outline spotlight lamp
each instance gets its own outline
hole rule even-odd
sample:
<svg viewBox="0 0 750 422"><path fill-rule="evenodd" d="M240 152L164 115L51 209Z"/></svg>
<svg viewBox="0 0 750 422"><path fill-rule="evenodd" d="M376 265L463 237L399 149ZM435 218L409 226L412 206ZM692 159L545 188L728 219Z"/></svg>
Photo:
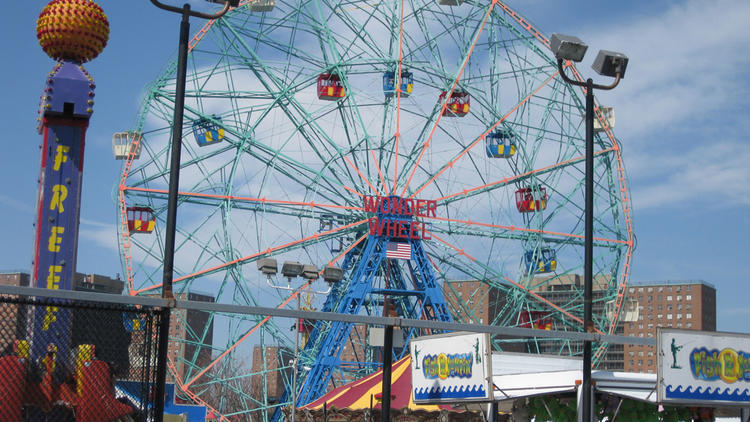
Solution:
<svg viewBox="0 0 750 422"><path fill-rule="evenodd" d="M605 50L600 50L592 66L593 69L599 74L603 76L616 77L623 79L628 62L628 57L621 53Z"/></svg>
<svg viewBox="0 0 750 422"><path fill-rule="evenodd" d="M285 261L282 266L281 274L285 277L290 278L295 278L303 274L303 266L301 263L292 261Z"/></svg>
<svg viewBox="0 0 750 422"><path fill-rule="evenodd" d="M262 258L257 261L257 266L258 270L264 274L269 277L278 273L278 267L276 259L271 258Z"/></svg>
<svg viewBox="0 0 750 422"><path fill-rule="evenodd" d="M303 278L311 281L316 280L319 278L319 274L318 269L315 265L308 264L303 266L302 275Z"/></svg>
<svg viewBox="0 0 750 422"><path fill-rule="evenodd" d="M582 40L574 36L555 33L550 37L550 47L553 53L558 60L570 60L576 62L580 62L584 57L588 47Z"/></svg>
<svg viewBox="0 0 750 422"><path fill-rule="evenodd" d="M326 282L331 283L337 283L343 279L344 272L341 268L333 266L326 266L323 272L323 277Z"/></svg>

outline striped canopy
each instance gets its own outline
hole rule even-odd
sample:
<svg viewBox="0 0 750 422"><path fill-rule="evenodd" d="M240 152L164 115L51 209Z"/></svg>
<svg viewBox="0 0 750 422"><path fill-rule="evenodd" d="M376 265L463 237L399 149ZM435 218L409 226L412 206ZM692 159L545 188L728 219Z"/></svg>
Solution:
<svg viewBox="0 0 750 422"><path fill-rule="evenodd" d="M381 369L363 378L337 388L333 390L316 400L298 409L301 410L318 410L323 408L324 403L330 408L357 410L369 409L371 401L374 409L381 409L382 381L383 370ZM391 408L401 410L405 408L414 411L420 410L430 412L438 412L443 409L451 411L458 411L447 405L418 405L414 403L412 395L411 369L410 371L411 361L410 356L406 356L392 365L391 386Z"/></svg>

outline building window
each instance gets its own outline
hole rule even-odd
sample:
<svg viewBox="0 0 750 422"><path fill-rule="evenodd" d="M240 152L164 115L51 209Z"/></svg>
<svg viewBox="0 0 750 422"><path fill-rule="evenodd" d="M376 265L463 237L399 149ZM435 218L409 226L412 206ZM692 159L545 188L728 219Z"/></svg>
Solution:
<svg viewBox="0 0 750 422"><path fill-rule="evenodd" d="M658 295L657 298L658 301L662 301L663 296L662 295Z"/></svg>
<svg viewBox="0 0 750 422"><path fill-rule="evenodd" d="M653 287L648 287L647 291L649 292L653 292Z"/></svg>
<svg viewBox="0 0 750 422"><path fill-rule="evenodd" d="M638 327L639 329L643 329L643 324L639 324Z"/></svg>
<svg viewBox="0 0 750 422"><path fill-rule="evenodd" d="M647 298L648 302L652 302L653 300L653 298L650 294Z"/></svg>
<svg viewBox="0 0 750 422"><path fill-rule="evenodd" d="M677 314L677 319L682 319L683 315L681 314Z"/></svg>
<svg viewBox="0 0 750 422"><path fill-rule="evenodd" d="M638 291L642 293L643 291L643 287L639 287L638 290Z"/></svg>
<svg viewBox="0 0 750 422"><path fill-rule="evenodd" d="M660 303L657 307L657 310L662 310L663 308L663 307Z"/></svg>
<svg viewBox="0 0 750 422"><path fill-rule="evenodd" d="M657 317L659 320L663 319L663 314L658 314Z"/></svg>
<svg viewBox="0 0 750 422"><path fill-rule="evenodd" d="M649 351L648 354L649 357L651 357L655 354L654 353L653 351Z"/></svg>
<svg viewBox="0 0 750 422"><path fill-rule="evenodd" d="M648 329L653 329L654 325L653 323L649 323L648 325Z"/></svg>
<svg viewBox="0 0 750 422"><path fill-rule="evenodd" d="M632 357L634 356L634 351L629 351L629 356ZM631 363L632 365L632 360Z"/></svg>
<svg viewBox="0 0 750 422"><path fill-rule="evenodd" d="M677 310L681 310L683 307L683 305L682 304L678 304L677 309Z"/></svg>
<svg viewBox="0 0 750 422"><path fill-rule="evenodd" d="M673 307L671 306L673 305L667 305L667 310L670 311L671 311Z"/></svg>
<svg viewBox="0 0 750 422"><path fill-rule="evenodd" d="M648 360L648 364L649 366L653 365L653 360Z"/></svg>
<svg viewBox="0 0 750 422"><path fill-rule="evenodd" d="M682 299L682 295L677 295L676 299L677 301L681 301Z"/></svg>
<svg viewBox="0 0 750 422"><path fill-rule="evenodd" d="M692 295L689 294L685 296L686 301L691 301L692 299Z"/></svg>
<svg viewBox="0 0 750 422"><path fill-rule="evenodd" d="M667 324L667 327L671 328L673 326L672 323Z"/></svg>
<svg viewBox="0 0 750 422"><path fill-rule="evenodd" d="M638 365L641 366L643 365L643 360L638 359L640 360L638 360Z"/></svg>
<svg viewBox="0 0 750 422"><path fill-rule="evenodd" d="M631 287L630 289L629 287L629 293L631 293L631 294L635 292L635 289Z"/></svg>
<svg viewBox="0 0 750 422"><path fill-rule="evenodd" d="M643 321L643 314L639 314L639 321Z"/></svg>
<svg viewBox="0 0 750 422"><path fill-rule="evenodd" d="M631 366L634 366L635 363L634 360L631 359L630 362L629 362Z"/></svg>
<svg viewBox="0 0 750 422"><path fill-rule="evenodd" d="M663 290L663 286L660 286L658 289L659 292L662 292Z"/></svg>
<svg viewBox="0 0 750 422"><path fill-rule="evenodd" d="M691 319L692 318L692 314L691 313L687 313L686 316L687 319Z"/></svg>
<svg viewBox="0 0 750 422"><path fill-rule="evenodd" d="M646 371L650 374L653 373L653 369L648 369L648 371Z"/></svg>
<svg viewBox="0 0 750 422"><path fill-rule="evenodd" d="M672 290L672 286L668 286L667 291L671 292Z"/></svg>
<svg viewBox="0 0 750 422"><path fill-rule="evenodd" d="M649 338L652 338L653 337L653 333L651 332L649 332L648 335Z"/></svg>
<svg viewBox="0 0 750 422"><path fill-rule="evenodd" d="M672 301L673 299L674 298L670 295L667 296L667 301Z"/></svg>
<svg viewBox="0 0 750 422"><path fill-rule="evenodd" d="M685 286L685 290L688 291L692 290L691 289L691 287L692 286L689 285Z"/></svg>
<svg viewBox="0 0 750 422"><path fill-rule="evenodd" d="M677 328L682 328L682 323L678 323L677 326Z"/></svg>
<svg viewBox="0 0 750 422"><path fill-rule="evenodd" d="M647 308L649 312L653 311L653 305L648 305L648 308Z"/></svg>
<svg viewBox="0 0 750 422"><path fill-rule="evenodd" d="M691 322L687 322L686 324L686 328L690 328L692 327L692 323Z"/></svg>
<svg viewBox="0 0 750 422"><path fill-rule="evenodd" d="M673 315L671 314L667 314L667 320L671 320L673 319Z"/></svg>
<svg viewBox="0 0 750 422"><path fill-rule="evenodd" d="M691 306L693 306L689 303L685 305L685 309L687 310L691 309Z"/></svg>

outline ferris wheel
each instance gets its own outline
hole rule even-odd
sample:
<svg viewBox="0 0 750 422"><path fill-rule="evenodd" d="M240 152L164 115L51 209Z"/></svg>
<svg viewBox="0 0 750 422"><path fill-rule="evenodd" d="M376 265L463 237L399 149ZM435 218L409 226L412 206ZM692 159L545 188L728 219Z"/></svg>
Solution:
<svg viewBox="0 0 750 422"><path fill-rule="evenodd" d="M505 3L456 0L314 1L258 0L244 3L220 20L209 22L190 43L175 262L175 294L210 296L219 303L288 307L295 306L296 291L268 287L286 283L276 263L304 263L308 281L322 276L331 283L328 296L308 302L309 307L334 311L361 286L355 313L383 314L567 331L582 331L583 289L575 277L583 272L584 136L582 92L561 80L546 37ZM172 62L148 90L134 129L118 136L118 150L124 162L119 188L121 256L130 295L160 294L174 92L176 65ZM296 332L266 316L207 315L214 328L195 330L180 313L189 335L171 339L183 347L170 364L173 376L190 399L225 415L272 411L278 404L264 401L242 383L250 378L285 379L287 392L293 379L285 362L259 375L234 363L233 357L248 356L251 344L273 345L280 351L294 349ZM594 253L596 330L613 334L627 279L633 243L626 179L619 147L601 107L596 135ZM378 357L359 327L296 323L305 336L296 373L307 400L321 394L333 383L375 370ZM567 354L580 352L570 341L492 338L495 349ZM323 384L309 384L322 352L338 358ZM230 389L243 403L240 410L211 394L217 384ZM394 300L395 292L414 288L424 296ZM326 290L325 280L304 285L311 290ZM344 351L361 353L353 360L342 357ZM548 292L565 292L561 301Z"/></svg>

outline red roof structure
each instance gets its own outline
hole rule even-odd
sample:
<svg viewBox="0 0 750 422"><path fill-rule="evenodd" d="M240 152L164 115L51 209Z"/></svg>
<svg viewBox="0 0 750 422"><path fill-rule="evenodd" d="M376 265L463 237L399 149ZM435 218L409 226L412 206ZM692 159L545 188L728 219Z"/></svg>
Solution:
<svg viewBox="0 0 750 422"><path fill-rule="evenodd" d="M383 370L381 369L363 378L337 388L333 390L316 400L297 409L301 410L321 410L325 404L329 408L356 410L370 409L371 401L374 409L380 409L382 394L382 378ZM447 405L419 405L415 404L412 397L411 366L410 356L406 356L392 365L391 380L391 408L398 410L408 409L414 411L438 412L445 410L456 412L457 410Z"/></svg>

